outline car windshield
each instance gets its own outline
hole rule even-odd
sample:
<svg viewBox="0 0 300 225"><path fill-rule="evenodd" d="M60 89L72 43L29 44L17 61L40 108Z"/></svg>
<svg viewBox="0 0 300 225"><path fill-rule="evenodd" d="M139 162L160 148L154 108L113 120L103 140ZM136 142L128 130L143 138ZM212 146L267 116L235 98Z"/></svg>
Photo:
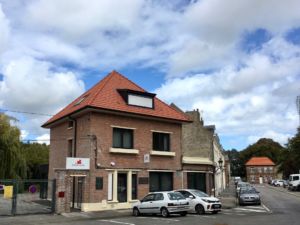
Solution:
<svg viewBox="0 0 300 225"><path fill-rule="evenodd" d="M183 195L181 193L177 192L171 192L167 194L169 195L168 196L170 200L178 200L185 199Z"/></svg>
<svg viewBox="0 0 300 225"><path fill-rule="evenodd" d="M199 197L208 197L210 196L205 193L201 191L196 190L192 192L193 194Z"/></svg>
<svg viewBox="0 0 300 225"><path fill-rule="evenodd" d="M254 189L241 189L241 194L254 194L255 193L256 195L257 191Z"/></svg>

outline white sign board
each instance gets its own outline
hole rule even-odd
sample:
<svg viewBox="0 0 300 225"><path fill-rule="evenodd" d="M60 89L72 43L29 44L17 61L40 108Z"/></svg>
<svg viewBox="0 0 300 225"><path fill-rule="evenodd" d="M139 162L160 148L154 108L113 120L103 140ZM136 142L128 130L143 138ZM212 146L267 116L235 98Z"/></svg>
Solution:
<svg viewBox="0 0 300 225"><path fill-rule="evenodd" d="M90 159L88 158L77 158L67 157L66 160L66 169L73 170L89 170L90 168Z"/></svg>
<svg viewBox="0 0 300 225"><path fill-rule="evenodd" d="M149 163L150 161L150 155L149 154L145 154L144 157L144 163Z"/></svg>

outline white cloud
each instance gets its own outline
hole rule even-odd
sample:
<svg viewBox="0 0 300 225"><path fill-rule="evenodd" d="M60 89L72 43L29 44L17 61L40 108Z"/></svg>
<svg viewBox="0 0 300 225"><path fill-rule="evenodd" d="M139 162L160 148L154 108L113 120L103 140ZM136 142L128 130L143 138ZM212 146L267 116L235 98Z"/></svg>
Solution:
<svg viewBox="0 0 300 225"><path fill-rule="evenodd" d="M292 48L292 45L281 39L272 40L264 45L262 50L244 58L242 67L235 67L234 64L214 73L202 74L197 74L182 78L169 79L159 88L156 91L159 97L169 102L174 102L186 110L190 110L194 108L198 108L203 111L205 122L216 124L218 131L221 135L234 136L250 136L252 141L259 134L277 138L280 143L286 142L288 137L295 132L297 124L297 116L295 104L295 99L300 90L300 70L299 66L300 60L300 50L298 47ZM287 47L280 49L283 51L271 51L271 49L276 49L278 45ZM273 61L273 56L277 59ZM272 55L266 52L272 52Z"/></svg>
<svg viewBox="0 0 300 225"><path fill-rule="evenodd" d="M0 2L0 54L7 48L9 37L10 32L9 29L9 24L8 20L2 10L2 6Z"/></svg>
<svg viewBox="0 0 300 225"><path fill-rule="evenodd" d="M276 132L272 130L270 130L263 133L258 134L260 135L252 135L247 138L249 144L252 144L258 141L259 139L264 138L270 138L278 142L283 146L287 143L287 140L293 136L293 135L286 133L282 133Z"/></svg>
<svg viewBox="0 0 300 225"><path fill-rule="evenodd" d="M29 132L25 130L22 129L21 132L21 140L24 140L29 134Z"/></svg>
<svg viewBox="0 0 300 225"><path fill-rule="evenodd" d="M44 134L40 136L39 136L36 138L37 142L41 144L45 144L49 145L50 143L50 135L48 134Z"/></svg>
<svg viewBox="0 0 300 225"><path fill-rule="evenodd" d="M63 72L55 71L51 63L43 61L39 61L32 58L26 57L11 61L6 65L2 72L3 74L3 81L0 81L0 102L7 108L20 111L41 113L48 114L53 114L84 92L84 85L83 81L77 79L76 75L71 72ZM26 120L21 120L20 122L24 129L31 133L37 134L42 133L41 124L47 120L47 117L32 115L25 115Z"/></svg>

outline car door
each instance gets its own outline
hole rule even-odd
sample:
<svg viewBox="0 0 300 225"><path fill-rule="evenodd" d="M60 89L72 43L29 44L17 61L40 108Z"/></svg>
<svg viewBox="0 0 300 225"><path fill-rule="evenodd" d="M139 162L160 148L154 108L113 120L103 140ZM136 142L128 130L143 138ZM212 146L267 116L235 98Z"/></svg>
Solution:
<svg viewBox="0 0 300 225"><path fill-rule="evenodd" d="M190 209L194 209L196 205L197 202L195 196L191 193L188 191L182 190L178 191L189 201ZM191 195L193 198L190 198Z"/></svg>
<svg viewBox="0 0 300 225"><path fill-rule="evenodd" d="M148 194L148 195L144 197L141 201L141 203L139 207L139 209L141 213L152 213L153 208L153 204L155 196L155 194Z"/></svg>
<svg viewBox="0 0 300 225"><path fill-rule="evenodd" d="M156 195L155 193L155 198L152 204L154 214L155 213L160 213L160 210L162 207L167 205L166 201L164 199L164 194L162 193L157 193Z"/></svg>

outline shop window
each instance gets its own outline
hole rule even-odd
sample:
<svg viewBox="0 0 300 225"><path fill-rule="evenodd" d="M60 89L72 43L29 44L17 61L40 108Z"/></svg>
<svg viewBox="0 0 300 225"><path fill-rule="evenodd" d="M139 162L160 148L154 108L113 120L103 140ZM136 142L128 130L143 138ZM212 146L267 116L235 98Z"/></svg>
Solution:
<svg viewBox="0 0 300 225"><path fill-rule="evenodd" d="M169 191L173 190L173 173L169 172L150 172L150 188L149 186L150 192L161 191Z"/></svg>
<svg viewBox="0 0 300 225"><path fill-rule="evenodd" d="M162 151L170 151L170 135L169 133L165 133L153 132L153 150Z"/></svg>
<svg viewBox="0 0 300 225"><path fill-rule="evenodd" d="M187 173L188 185L188 189L193 189L202 190L200 191L206 192L206 174L204 173Z"/></svg>
<svg viewBox="0 0 300 225"><path fill-rule="evenodd" d="M113 128L113 147L115 148L119 148L132 149L133 147L133 130L131 129Z"/></svg>

